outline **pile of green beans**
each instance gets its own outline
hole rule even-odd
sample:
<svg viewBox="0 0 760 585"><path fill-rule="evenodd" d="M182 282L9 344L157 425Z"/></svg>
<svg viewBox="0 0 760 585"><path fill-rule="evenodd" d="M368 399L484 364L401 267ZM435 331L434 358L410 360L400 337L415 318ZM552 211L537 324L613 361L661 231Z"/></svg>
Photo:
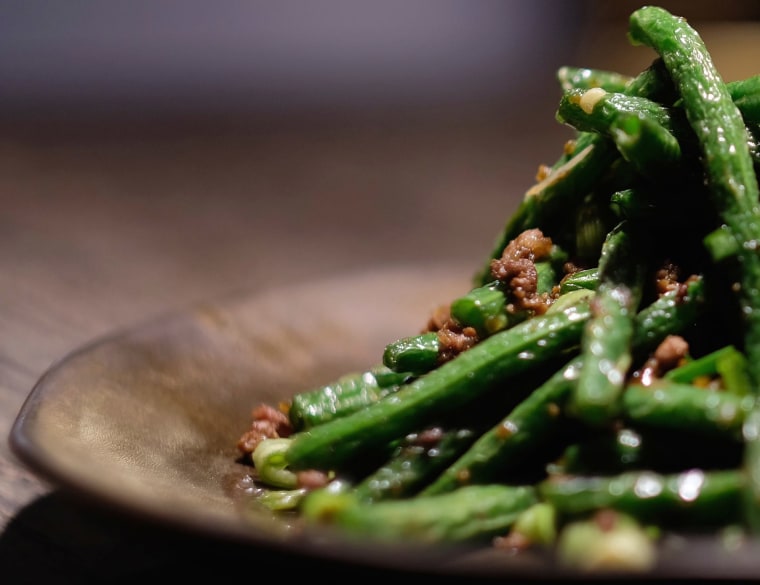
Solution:
<svg viewBox="0 0 760 585"><path fill-rule="evenodd" d="M387 345L371 368L297 395L289 403L290 435L263 439L250 458L263 489L260 502L271 509L295 511L305 524L325 524L361 538L547 549L561 562L578 566L647 569L657 562L658 542L674 533L754 536L760 528L760 202L758 195L760 76L724 83L701 37L685 19L656 6L644 6L630 15L628 36L632 44L654 49L656 60L637 76L567 66L557 72L561 95L555 117L575 134L507 221L484 265L475 271L472 287L450 303L449 323L469 336L470 345L448 356L439 330L425 329ZM551 252L526 259L545 309L516 304L514 281L494 277L493 267L511 243L531 229L551 240ZM302 474L317 470L324 479L317 487L304 483ZM681 344L671 364L659 351L669 343Z"/></svg>

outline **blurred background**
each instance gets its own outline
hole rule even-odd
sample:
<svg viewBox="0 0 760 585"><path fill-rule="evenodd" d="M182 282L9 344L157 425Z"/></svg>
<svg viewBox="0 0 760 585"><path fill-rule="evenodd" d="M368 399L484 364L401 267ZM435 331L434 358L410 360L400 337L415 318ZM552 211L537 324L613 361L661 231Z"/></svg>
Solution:
<svg viewBox="0 0 760 585"><path fill-rule="evenodd" d="M136 293L152 294L162 306L228 289L274 284L375 263L452 261L478 263L488 252L498 230L532 182L539 164L554 162L570 132L553 119L560 92L554 75L561 64L607 68L635 75L654 58L647 48L630 46L626 36L627 16L642 3L624 1L480 0L293 0L149 1L27 0L23 2L0 1L0 255L22 276L43 255L48 263L60 253L60 242L46 249L41 234L71 242L70 252L102 275L101 286L123 287L107 308L117 318L121 301L130 307ZM760 2L724 0L718 3L694 0L659 3L693 23L701 31L726 79L757 73L760 60ZM64 294L79 293L81 283L60 278L64 265L55 281Z"/></svg>
<svg viewBox="0 0 760 585"><path fill-rule="evenodd" d="M0 93L5 112L78 112L124 114L134 110L192 114L233 109L251 112L348 108L364 110L379 106L428 106L526 96L549 81L558 65L583 59L590 65L605 63L632 71L649 60L640 50L631 50L625 34L628 14L642 2L578 0L569 3L555 0L387 0L382 2L341 0L221 1L180 0L80 1L29 0L24 2L0 2L0 67L4 77ZM757 1L662 1L660 5L688 18L713 42L715 25L754 22L760 12Z"/></svg>
<svg viewBox="0 0 760 585"><path fill-rule="evenodd" d="M369 2L344 0L262 2L237 0L205 2L199 0L70 2L35 1L7 4L0 26L4 82L1 96L11 108L122 110L157 109L188 113L229 108L255 110L364 108L382 105L434 105L494 96L537 77L556 57L557 48L574 41L581 16L571 3L435 0Z"/></svg>

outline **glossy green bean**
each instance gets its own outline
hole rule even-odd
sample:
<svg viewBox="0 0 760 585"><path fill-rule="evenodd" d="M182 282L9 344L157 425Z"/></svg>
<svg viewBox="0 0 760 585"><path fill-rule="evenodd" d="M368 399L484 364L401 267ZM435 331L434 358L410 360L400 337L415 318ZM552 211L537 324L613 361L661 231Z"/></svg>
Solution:
<svg viewBox="0 0 760 585"><path fill-rule="evenodd" d="M747 145L748 138L743 119L699 34L684 18L675 16L660 7L646 6L635 11L630 15L629 35L632 42L644 44L654 49L663 60L682 98L686 116L699 142L705 162L705 171L711 192L721 217L738 242L738 252L741 262L739 295L745 320L745 345L750 365L750 374L755 386L760 389L760 255L756 252L760 242L760 212L758 184Z"/></svg>
<svg viewBox="0 0 760 585"><path fill-rule="evenodd" d="M494 387L532 368L539 367L546 360L577 345L585 322L590 317L590 310L586 304L579 304L575 309L532 318L509 329L496 333L456 357L406 385L393 394L364 409L293 436L293 440L285 455L289 466L296 470L313 468L334 469L344 466L364 450L382 447L397 439L422 428L431 420L462 407Z"/></svg>
<svg viewBox="0 0 760 585"><path fill-rule="evenodd" d="M507 243L524 230L549 224L558 217L564 218L569 211L578 206L586 195L592 190L619 155L611 141L594 133L579 133L571 155L562 155L554 165L550 173L526 192L519 206L496 239L492 251L483 268L475 273L474 280L478 286L485 284L490 280L490 260L500 256ZM671 83L660 59L634 78L627 84L626 91L628 95L645 97L653 99L657 96L670 93Z"/></svg>
<svg viewBox="0 0 760 585"><path fill-rule="evenodd" d="M636 315L642 294L645 265L644 243L633 235L630 224L623 222L610 233L602 250L599 263L599 283L592 301L592 316L585 326L581 342L583 362L578 381L575 385L568 406L573 415L592 425L608 424L618 413L620 408L619 399L623 391L633 358L631 350Z"/></svg>
<svg viewBox="0 0 760 585"><path fill-rule="evenodd" d="M340 493L334 494L327 490L315 491L304 498L302 505L303 516L312 521L338 527L350 535L361 535L372 540L383 541L428 543L487 542L495 536L506 533L517 519L519 515L537 502L534 486L511 486L495 485L471 486L450 493L433 496L420 496L410 499L386 500L370 504L362 503L352 494Z"/></svg>
<svg viewBox="0 0 760 585"><path fill-rule="evenodd" d="M595 510L610 508L626 513L642 521L655 522L661 526L686 526L707 528L739 521L741 517L741 502L745 479L742 473L736 470L723 470L707 472L697 469L674 474L660 474L649 471L633 471L611 476L580 476L552 477L540 483L538 487L539 495L554 506L560 513L571 516L585 514Z"/></svg>
<svg viewBox="0 0 760 585"><path fill-rule="evenodd" d="M536 389L497 424L482 434L470 448L422 492L429 495L453 490L463 485L492 481L497 474L507 475L528 457L535 454L555 436L564 404L572 392L582 369L583 358L574 358ZM673 292L663 295L637 314L632 344L636 348L651 348L671 332L676 332L692 324L703 307L702 280L696 280L690 283L689 294L683 299Z"/></svg>

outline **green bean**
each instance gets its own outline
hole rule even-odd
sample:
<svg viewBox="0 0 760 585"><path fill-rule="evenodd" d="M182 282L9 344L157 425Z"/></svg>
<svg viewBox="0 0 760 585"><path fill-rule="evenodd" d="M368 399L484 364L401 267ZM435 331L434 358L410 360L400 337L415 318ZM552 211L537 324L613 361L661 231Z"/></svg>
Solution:
<svg viewBox="0 0 760 585"><path fill-rule="evenodd" d="M760 168L760 127L758 127L758 122L754 122L747 124L746 128L748 136L747 146L750 154L756 174Z"/></svg>
<svg viewBox="0 0 760 585"><path fill-rule="evenodd" d="M659 210L658 205L651 200L646 193L642 193L640 189L629 188L614 192L611 196L610 200L610 204L616 214L621 220L625 219L638 221L642 220L649 221L653 221L657 217Z"/></svg>
<svg viewBox="0 0 760 585"><path fill-rule="evenodd" d="M574 212L573 238L574 250L574 258L584 265L591 262L597 261L604 241L614 225L614 218L609 205L608 189L601 187L588 195L580 208Z"/></svg>
<svg viewBox="0 0 760 585"><path fill-rule="evenodd" d="M602 520L596 516L572 520L563 527L558 537L556 547L557 559L560 564L585 574L604 572L614 572L618 574L646 574L656 566L658 555L656 544L657 535L630 515L618 513L613 515L605 509Z"/></svg>
<svg viewBox="0 0 760 585"><path fill-rule="evenodd" d="M552 464L552 472L567 475L611 475L629 471L646 469L662 473L674 473L693 468L708 470L721 469L737 469L741 464L743 453L743 443L735 438L697 432L690 429L674 432L670 429L651 427L637 424L616 429L597 430L568 445L558 460Z"/></svg>
<svg viewBox="0 0 760 585"><path fill-rule="evenodd" d="M636 165L647 165L646 169L640 169L641 175L653 180L649 183L638 184L615 192L610 196L610 205L617 217L621 220L626 219L641 224L645 223L655 229L664 231L665 234L673 234L676 227L682 235L691 233L695 239L695 244L699 246L698 238L703 238L702 234L713 227L714 221L714 210L707 200L701 197L702 188L684 175L674 174L666 178L666 174L659 167L660 163L648 160L651 154L644 153ZM725 254L736 253L733 245L729 250L725 250ZM688 207L689 213L683 213Z"/></svg>
<svg viewBox="0 0 760 585"><path fill-rule="evenodd" d="M293 511L297 511L305 496L309 493L309 489L305 488L296 488L292 489L272 489L260 492L255 499L257 503L274 512Z"/></svg>
<svg viewBox="0 0 760 585"><path fill-rule="evenodd" d="M723 386L727 392L742 396L755 393L748 375L748 365L744 354L734 349L718 356L716 363L717 374L722 381Z"/></svg>
<svg viewBox="0 0 760 585"><path fill-rule="evenodd" d="M463 485L491 481L497 473L507 474L538 449L548 443L559 429L557 422L565 402L574 388L583 364L583 358L574 358L516 406L504 419L487 431L458 459L420 493L431 495L453 490ZM703 304L701 279L689 283L689 294L683 299L675 292L664 294L637 314L632 343L635 348L649 348L658 343L669 333L680 330L693 323Z"/></svg>
<svg viewBox="0 0 760 585"><path fill-rule="evenodd" d="M745 79L729 82L726 85L730 95L734 103L742 114L743 119L748 123L756 123L760 122L760 75L755 75Z"/></svg>
<svg viewBox="0 0 760 585"><path fill-rule="evenodd" d="M588 290L595 291L598 284L598 267L585 269L569 274L560 281L560 295L577 290Z"/></svg>
<svg viewBox="0 0 760 585"><path fill-rule="evenodd" d="M594 311L582 337L582 351L585 357L581 374L571 397L569 408L574 415L589 424L600 425L609 423L619 412L619 398L622 393L626 378L633 359L629 350L630 340L633 335L633 315L638 299L628 286L621 284L598 292L592 301Z"/></svg>
<svg viewBox="0 0 760 585"><path fill-rule="evenodd" d="M648 386L631 385L626 388L622 400L623 417L633 423L641 423L656 427L718 435L741 440L743 423L754 405L754 396L739 396L730 392L713 391L687 384L680 384L660 379Z"/></svg>
<svg viewBox="0 0 760 585"><path fill-rule="evenodd" d="M581 349L584 361L568 407L573 414L589 424L599 425L608 423L619 412L619 402L633 357L630 350L636 312L642 295L645 264L640 249L645 246L632 233L629 224L622 222L609 235L602 250L599 266L599 282L592 303L592 317L587 323L583 332Z"/></svg>
<svg viewBox="0 0 760 585"><path fill-rule="evenodd" d="M652 121L669 130L673 129L672 111L657 102L640 96L635 96L619 93L607 92L599 88L588 90L571 90L564 93L561 99L556 114L556 118L559 122L571 125L579 131L608 134L610 125L622 116L632 115Z"/></svg>
<svg viewBox="0 0 760 585"><path fill-rule="evenodd" d="M699 380L707 382L716 378L720 378L722 387L727 391L739 395L744 395L752 393L751 384L747 375L747 366L746 359L742 353L732 345L727 345L696 359L691 359L682 365L670 370L663 375L664 379L677 383L692 384Z"/></svg>
<svg viewBox="0 0 760 585"><path fill-rule="evenodd" d="M576 89L602 88L608 91L624 92L627 86L633 79L629 76L613 71L599 69L562 66L557 70L557 77L561 87L565 91Z"/></svg>
<svg viewBox="0 0 760 585"><path fill-rule="evenodd" d="M415 376L423 374L433 369L438 365L441 347L440 339L437 332L433 331L401 338L386 345L382 357L383 365L395 372L408 372Z"/></svg>
<svg viewBox="0 0 760 585"><path fill-rule="evenodd" d="M742 469L747 478L746 486L743 496L745 520L747 526L754 535L760 533L760 406L756 405L746 417L743 429L743 434L745 453L742 464Z"/></svg>
<svg viewBox="0 0 760 585"><path fill-rule="evenodd" d="M747 134L743 119L714 64L700 36L684 19L656 6L646 6L635 11L630 15L629 34L632 42L644 44L655 50L663 60L682 98L686 116L697 137L706 163L705 170L711 192L721 217L738 241L741 265L741 286L739 294L745 321L745 348L750 366L750 374L755 387L760 387L760 257L757 252L760 241L760 206L758 202L758 186L747 144Z"/></svg>
<svg viewBox="0 0 760 585"><path fill-rule="evenodd" d="M654 101L643 97L608 92L598 88L590 90L570 90L562 96L556 115L558 121L571 125L579 131L595 132L612 138L620 154L644 176L660 181L669 180L675 181L684 171L681 167L684 150L694 150L694 139L681 110L666 107Z"/></svg>
<svg viewBox="0 0 760 585"><path fill-rule="evenodd" d="M636 167L637 171L652 178L676 182L681 174L689 170L683 166L684 150L690 154L689 158L694 158L691 152L697 148L696 137L685 119L681 100L673 107L666 107L654 101L621 93L609 93L597 88L590 91L576 89L566 92L561 99L556 115L558 121L571 125L578 131L598 133L612 138L622 156ZM760 116L760 111L752 111L746 117L744 110L760 103L760 94L742 94L736 91L743 101L735 102L746 123L747 145L755 168L760 167L760 150L756 116ZM755 91L760 82L753 82L751 86ZM731 84L726 84L730 91Z"/></svg>
<svg viewBox="0 0 760 585"><path fill-rule="evenodd" d="M541 227L549 221L549 216L557 217L575 207L593 187L597 180L617 157L616 150L611 142L592 134L588 133L580 136L575 143L573 156L566 162L554 168L549 175L530 188L525 194L515 214L513 214L502 232L498 237L484 268L475 275L475 283L483 285L490 279L490 263L492 259L500 257L506 245L520 233L532 227Z"/></svg>
<svg viewBox="0 0 760 585"><path fill-rule="evenodd" d="M677 334L685 330L696 322L699 316L704 313L707 300L705 296L706 287L703 277L693 276L687 279L685 283L685 294L678 290L671 290L661 295L649 305L638 312L636 316L636 322L631 343L635 353L652 349L670 334Z"/></svg>
<svg viewBox="0 0 760 585"><path fill-rule="evenodd" d="M356 495L362 499L374 501L382 499L408 497L418 492L450 465L486 430L495 424L504 412L510 410L532 392L534 388L545 380L546 373L528 371L510 380L508 391L497 386L474 402L452 413L437 425L419 432L411 433L400 442L388 460L362 480L355 488ZM562 359L557 358L544 364L547 371L552 371Z"/></svg>
<svg viewBox="0 0 760 585"><path fill-rule="evenodd" d="M524 510L518 515L510 531L511 535L518 534L533 546L537 545L548 546L555 543L557 535L557 522L555 509L549 504L545 502L537 502Z"/></svg>
<svg viewBox="0 0 760 585"><path fill-rule="evenodd" d="M287 462L284 456L285 451L289 448L292 441L286 437L270 438L259 443L252 453L252 459L254 466L257 470L260 481L268 485L287 490L294 490L298 488L298 479L295 473L288 469Z"/></svg>
<svg viewBox="0 0 760 585"><path fill-rule="evenodd" d="M648 118L633 114L627 114L619 117L610 124L609 132L623 158L632 164L640 174L651 179L658 180L678 177L682 171L679 167L683 161L681 145L676 137L662 125Z"/></svg>
<svg viewBox="0 0 760 585"><path fill-rule="evenodd" d="M577 345L583 325L590 315L588 305L580 304L573 310L534 317L509 329L497 333L435 369L409 383L393 394L364 409L295 435L285 455L292 469L308 469L312 468L333 469L343 466L364 449L376 448L423 427L438 416L454 411L483 394L489 389L541 364L546 360Z"/></svg>
<svg viewBox="0 0 760 585"><path fill-rule="evenodd" d="M363 504L354 495L320 490L307 495L302 502L302 510L305 517L314 522L337 526L351 535L361 535L374 540L387 541L411 540L424 543L490 542L493 537L505 533L514 523L520 514L537 502L535 490L532 486L487 485L466 487L451 493L434 496L382 501L371 504Z"/></svg>
<svg viewBox="0 0 760 585"><path fill-rule="evenodd" d="M560 102L556 116L560 122L569 124L579 131L604 133L617 117L628 114L652 121L678 134L682 134L685 121L680 118L680 111L683 107L683 99L678 99L672 107L667 107L660 101L630 95L622 88L613 84L609 86L579 83L575 85L567 85ZM751 127L760 122L760 74L746 79L726 83L726 89L746 124ZM676 120L671 119L676 113Z"/></svg>
<svg viewBox="0 0 760 585"><path fill-rule="evenodd" d="M555 257L551 260L535 262L536 273L537 277L536 292L539 294L548 294L552 293L554 286L558 284L559 278L559 268L556 266L566 260L566 254L563 252L555 252ZM554 246L555 250L558 247Z"/></svg>
<svg viewBox="0 0 760 585"><path fill-rule="evenodd" d="M495 280L485 285L473 288L464 295L453 300L450 304L450 313L453 321L463 328L472 327L477 335L476 342L504 329L513 326L531 316L531 310L507 311L510 289L508 284ZM442 363L446 358L443 353L444 347L438 332L431 331L398 339L386 345L382 359L383 365L393 372L405 373L411 376L419 376L433 369ZM537 278L537 293L549 295L558 279L555 264L566 258L564 252L555 247L550 260L535 262Z"/></svg>
<svg viewBox="0 0 760 585"><path fill-rule="evenodd" d="M547 314L566 310L581 302L586 303L590 302L594 294L593 290L580 288L576 290L572 290L558 296L547 310Z"/></svg>
<svg viewBox="0 0 760 585"><path fill-rule="evenodd" d="M465 485L482 484L493 480L494 476L512 470L529 455L533 455L541 448L548 444L561 428L557 423L561 413L561 406L572 391L582 361L574 359L533 392L512 410L508 416L486 432L466 451L436 479L421 491L421 495L432 495L454 491Z"/></svg>
<svg viewBox="0 0 760 585"><path fill-rule="evenodd" d="M711 258L715 263L719 263L730 258L738 256L740 249L739 244L734 236L729 230L727 226L724 224L704 236L703 243Z"/></svg>
<svg viewBox="0 0 760 585"><path fill-rule="evenodd" d="M745 79L733 81L726 83L726 87L734 103L741 113L746 123L755 123L760 122L760 75L756 75ZM675 106L682 106L682 99L676 100Z"/></svg>
<svg viewBox="0 0 760 585"><path fill-rule="evenodd" d="M480 339L508 327L509 321L506 311L507 301L503 284L497 280L481 287L474 288L466 294L452 301L450 308L451 316L463 327L474 327Z"/></svg>
<svg viewBox="0 0 760 585"><path fill-rule="evenodd" d="M474 288L464 295L453 300L450 305L450 312L453 319L462 327L471 327L475 329L480 340L500 330L513 326L531 316L533 311L529 309L508 309L508 305L512 299L512 292L509 283L494 280L482 286ZM557 246L553 246L547 259L533 262L536 272L536 294L550 295L559 279L559 266L567 260L567 254Z"/></svg>
<svg viewBox="0 0 760 585"><path fill-rule="evenodd" d="M591 191L619 155L611 141L594 133L579 133L570 157L563 154L554 165L549 175L528 189L517 209L496 239L490 256L482 269L475 274L475 283L482 285L489 281L491 259L499 257L508 242L527 229L551 224L552 219L561 217L580 203L587 193ZM647 68L629 82L626 87L625 94L655 99L672 94L672 83L661 59L657 59Z"/></svg>
<svg viewBox="0 0 760 585"><path fill-rule="evenodd" d="M623 93L634 96L641 96L660 103L665 106L672 106L676 100L680 97L675 86L668 70L662 58L656 57L649 66L636 76L629 81Z"/></svg>
<svg viewBox="0 0 760 585"><path fill-rule="evenodd" d="M409 372L395 372L384 366L377 366L362 372L345 374L329 384L294 395L290 401L288 415L291 425L295 431L304 430L363 408L375 402L384 396L395 391L412 377Z"/></svg>
<svg viewBox="0 0 760 585"><path fill-rule="evenodd" d="M474 428L458 428L442 429L440 438L431 445L421 444L412 439L407 439L397 449L390 460L362 480L355 488L355 496L363 501L370 502L408 497L415 494L469 447L478 436Z"/></svg>
<svg viewBox="0 0 760 585"><path fill-rule="evenodd" d="M562 514L572 516L589 513L595 510L610 508L628 514L641 521L654 522L661 526L689 526L702 528L736 522L741 518L741 501L745 480L743 474L736 470L722 470L706 472L698 469L693 469L674 474L660 474L649 471L633 471L611 476L568 476L552 477L538 484L539 496L549 502Z"/></svg>
<svg viewBox="0 0 760 585"><path fill-rule="evenodd" d="M749 374L756 394L760 389L760 258L757 251L760 240L760 206L757 180L747 142L748 135L741 115L699 35L685 20L657 7L643 7L630 16L629 35L632 41L648 45L660 54L682 96L684 109L702 147L707 178L720 216L737 241L737 253L741 267L739 271L740 283L738 294L744 326L743 344L749 366ZM760 453L759 438L749 439L745 466L752 481L748 488L746 501L751 527L756 533L760 530L760 485Z"/></svg>

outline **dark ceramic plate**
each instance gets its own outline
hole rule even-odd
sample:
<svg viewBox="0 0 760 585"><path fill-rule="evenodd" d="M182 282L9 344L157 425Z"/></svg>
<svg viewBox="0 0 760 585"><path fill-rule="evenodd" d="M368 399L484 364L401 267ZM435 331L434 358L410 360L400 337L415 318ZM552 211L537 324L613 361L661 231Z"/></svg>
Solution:
<svg viewBox="0 0 760 585"><path fill-rule="evenodd" d="M412 572L483 577L574 577L543 557L513 556L495 549L467 550L369 544L326 532L303 532L253 506L246 485L251 469L239 461L236 440L249 425L251 408L263 401L274 405L279 399L336 379L339 375L377 364L387 342L418 332L435 306L469 290L471 272L443 267L383 268L265 293L210 302L99 340L67 356L40 379L20 412L10 435L11 446L18 457L36 472L60 486L129 514L220 539L238 540L256 546L283 547L293 553ZM746 546L728 553L711 540L683 540L663 550L654 573L639 576L744 578L760 575L760 556L756 547Z"/></svg>

